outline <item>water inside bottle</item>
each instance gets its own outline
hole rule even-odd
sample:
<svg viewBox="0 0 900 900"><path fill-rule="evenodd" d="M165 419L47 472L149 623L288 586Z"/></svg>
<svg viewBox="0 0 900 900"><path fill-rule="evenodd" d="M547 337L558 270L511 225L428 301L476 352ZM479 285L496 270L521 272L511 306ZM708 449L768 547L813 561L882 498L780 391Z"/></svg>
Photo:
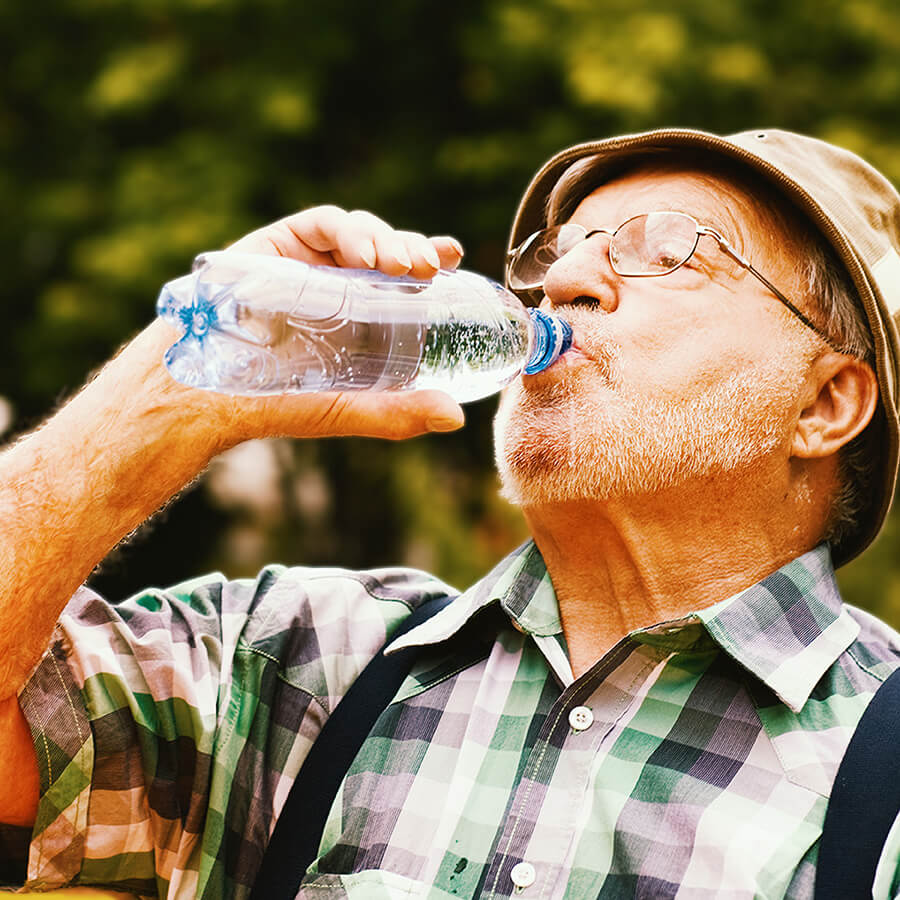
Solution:
<svg viewBox="0 0 900 900"><path fill-rule="evenodd" d="M415 388L435 388L445 390L461 402L478 399L491 394L510 381L521 371L523 359L527 356L530 339L527 322L503 310L499 315L464 318L456 315L444 322L435 322L426 331L421 364L415 380Z"/></svg>

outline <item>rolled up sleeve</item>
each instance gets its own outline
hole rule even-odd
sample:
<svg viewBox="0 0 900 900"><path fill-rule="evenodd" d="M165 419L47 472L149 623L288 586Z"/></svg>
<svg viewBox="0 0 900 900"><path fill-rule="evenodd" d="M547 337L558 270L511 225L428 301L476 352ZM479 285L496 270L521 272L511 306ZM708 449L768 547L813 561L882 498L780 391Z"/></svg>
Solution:
<svg viewBox="0 0 900 900"><path fill-rule="evenodd" d="M52 642L20 694L20 704L31 728L40 770L41 798L28 858L28 888L43 889L70 884L88 884L150 896L228 897L243 894L252 880L277 815L303 760L334 705L393 629L424 599L450 589L439 581L415 570L395 569L361 573L339 570L272 567L252 579L229 581L217 573L164 590L152 589L113 605L85 587L74 596L61 617Z"/></svg>

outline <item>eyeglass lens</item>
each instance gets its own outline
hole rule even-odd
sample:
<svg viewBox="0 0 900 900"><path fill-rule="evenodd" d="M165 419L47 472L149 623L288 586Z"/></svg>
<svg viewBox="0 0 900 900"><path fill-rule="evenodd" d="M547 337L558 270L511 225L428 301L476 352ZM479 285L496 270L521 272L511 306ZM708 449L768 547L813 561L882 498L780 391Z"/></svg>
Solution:
<svg viewBox="0 0 900 900"><path fill-rule="evenodd" d="M698 239L697 225L692 218L681 213L663 211L636 216L622 224L610 239L609 254L613 269L620 275L655 275L666 274L681 265L693 252ZM510 284L515 289L532 289L540 286L549 267L588 236L589 232L581 225L569 223L539 231L522 245L511 264L509 275Z"/></svg>
<svg viewBox="0 0 900 900"><path fill-rule="evenodd" d="M610 244L609 253L612 267L618 274L627 276L660 275L673 271L690 257L697 243L697 225L692 219L679 213L662 212L637 216L624 223L616 232Z"/></svg>

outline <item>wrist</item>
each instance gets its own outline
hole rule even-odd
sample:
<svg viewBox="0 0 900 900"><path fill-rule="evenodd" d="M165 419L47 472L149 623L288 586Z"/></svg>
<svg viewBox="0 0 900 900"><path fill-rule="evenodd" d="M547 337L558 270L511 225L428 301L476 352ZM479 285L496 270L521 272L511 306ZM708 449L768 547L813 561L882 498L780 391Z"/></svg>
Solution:
<svg viewBox="0 0 900 900"><path fill-rule="evenodd" d="M170 434L182 447L182 452L189 450L201 469L217 454L246 439L233 412L234 400L229 396L182 385L169 374L163 362L164 353L179 339L178 333L162 319L156 319L139 334L111 363L110 380L115 380L121 393L128 392L131 397L123 398L130 406L135 426L151 435Z"/></svg>

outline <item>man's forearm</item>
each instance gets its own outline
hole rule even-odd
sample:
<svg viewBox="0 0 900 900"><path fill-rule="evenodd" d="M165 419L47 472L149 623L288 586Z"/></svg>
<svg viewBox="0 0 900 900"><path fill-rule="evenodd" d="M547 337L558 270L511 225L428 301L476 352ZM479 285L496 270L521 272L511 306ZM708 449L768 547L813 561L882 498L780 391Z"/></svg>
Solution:
<svg viewBox="0 0 900 900"><path fill-rule="evenodd" d="M46 648L61 609L98 562L118 542L195 477L217 453L245 439L283 434L298 437L357 435L399 440L430 431L450 431L463 425L462 409L448 396L436 391L301 395L290 397L237 399L181 387L168 376L160 359L177 335L163 322L156 321L137 337L89 385L42 428L0 454L0 822L30 824L36 815L38 774L34 748L15 696ZM427 279L439 268L456 268L463 252L456 240L395 231L371 214L320 206L288 217L241 239L234 249L254 253L276 253L316 264L376 267L385 272Z"/></svg>
<svg viewBox="0 0 900 900"><path fill-rule="evenodd" d="M44 650L63 605L107 552L201 471L215 453L222 449L218 436L225 433L221 419L227 407L221 398L184 388L168 377L159 360L174 335L162 322L156 322L139 335L123 352L43 427L0 454L0 699L11 696L19 689Z"/></svg>

